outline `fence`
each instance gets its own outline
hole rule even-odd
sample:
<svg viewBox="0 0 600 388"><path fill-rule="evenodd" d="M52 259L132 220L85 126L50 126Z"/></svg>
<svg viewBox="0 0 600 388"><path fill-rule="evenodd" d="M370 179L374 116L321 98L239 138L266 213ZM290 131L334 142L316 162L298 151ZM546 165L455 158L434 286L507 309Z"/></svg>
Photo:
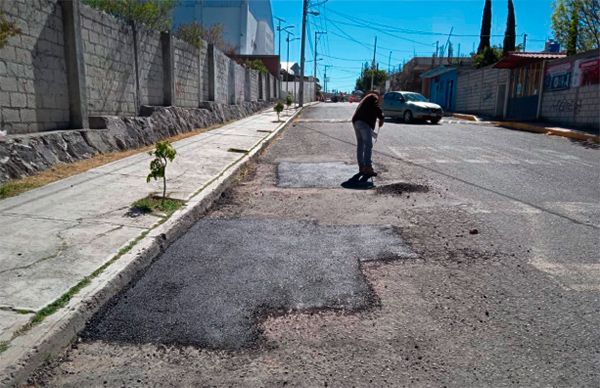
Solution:
<svg viewBox="0 0 600 388"><path fill-rule="evenodd" d="M541 120L567 125L590 128L598 131L600 127L600 57L598 49L574 56L549 62L546 64L540 114Z"/></svg>
<svg viewBox="0 0 600 388"><path fill-rule="evenodd" d="M225 104L238 104L246 101L269 100L276 98L279 88L278 79L271 75L244 68L213 46L203 42L202 47L197 48L169 34L147 29L137 24L131 24L82 4L77 0L0 0L0 8L9 20L16 22L22 31L20 35L10 38L4 48L0 49L0 129L7 130L10 135L60 129L88 127L89 117L110 115L133 116L138 114L142 105L198 107L202 101L213 101Z"/></svg>

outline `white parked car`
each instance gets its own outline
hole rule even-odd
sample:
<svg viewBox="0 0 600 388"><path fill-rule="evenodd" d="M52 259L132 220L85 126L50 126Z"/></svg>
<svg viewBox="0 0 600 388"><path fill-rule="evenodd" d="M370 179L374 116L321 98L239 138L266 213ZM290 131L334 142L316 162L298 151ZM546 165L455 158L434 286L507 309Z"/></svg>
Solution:
<svg viewBox="0 0 600 388"><path fill-rule="evenodd" d="M443 116L443 109L437 104L429 102L423 95L414 92L398 91L393 91L385 94L383 100L383 104L382 108L384 116L394 118L402 118L407 124L416 120L429 120L432 124L437 124Z"/></svg>

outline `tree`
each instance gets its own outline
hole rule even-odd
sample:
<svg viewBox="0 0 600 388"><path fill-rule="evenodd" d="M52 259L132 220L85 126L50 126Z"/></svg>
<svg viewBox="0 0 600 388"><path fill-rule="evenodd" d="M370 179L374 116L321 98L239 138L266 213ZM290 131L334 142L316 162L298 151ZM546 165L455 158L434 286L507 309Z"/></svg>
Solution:
<svg viewBox="0 0 600 388"><path fill-rule="evenodd" d="M143 24L149 28L167 31L171 29L172 24L171 13L176 4L176 0L83 0L84 3L92 7L122 18L130 22L135 22Z"/></svg>
<svg viewBox="0 0 600 388"><path fill-rule="evenodd" d="M164 141L162 142L157 142L153 151L149 152L149 155L156 157L150 162L150 172L147 177L147 182L151 182L151 179L157 180L162 177L163 181L163 191L161 204L163 204L166 197L166 169L168 162L172 162L176 155L176 151L168 141Z"/></svg>
<svg viewBox="0 0 600 388"><path fill-rule="evenodd" d="M580 52L600 48L600 0L555 0L553 4L553 11L551 19L555 40L560 43L561 47L566 48L569 46L569 31L573 29L574 22L577 28L576 51ZM574 8L577 8L577 12L574 12Z"/></svg>
<svg viewBox="0 0 600 388"><path fill-rule="evenodd" d="M516 25L514 9L513 0L508 0L508 9L507 24L504 38L503 47L503 55L505 55L511 51L515 51L516 47L515 48L516 40Z"/></svg>
<svg viewBox="0 0 600 388"><path fill-rule="evenodd" d="M484 48L483 52L476 55L474 59L474 65L478 68L488 66L497 62L502 56L502 52L499 47L493 46L495 47L488 47Z"/></svg>
<svg viewBox="0 0 600 388"><path fill-rule="evenodd" d="M357 80L355 89L359 90L366 91L371 89L371 81L374 75L373 88L377 89L378 88L384 86L387 79L388 75L386 71L374 69L364 68L360 76Z"/></svg>
<svg viewBox="0 0 600 388"><path fill-rule="evenodd" d="M486 0L485 3L483 12L481 28L480 37L480 42L478 47L477 54L481 54L487 46L488 49L490 47L491 25L492 15L491 0Z"/></svg>
<svg viewBox="0 0 600 388"><path fill-rule="evenodd" d="M579 4L573 3L571 11L571 18L568 32L566 49L567 51L567 55L572 55L576 54L577 50L577 44L579 17Z"/></svg>
<svg viewBox="0 0 600 388"><path fill-rule="evenodd" d="M290 107L293 103L293 99L291 95L289 94L287 94L285 102L289 110Z"/></svg>
<svg viewBox="0 0 600 388"><path fill-rule="evenodd" d="M179 25L174 34L178 38L199 49L203 47L203 29L201 25L197 22L192 22Z"/></svg>

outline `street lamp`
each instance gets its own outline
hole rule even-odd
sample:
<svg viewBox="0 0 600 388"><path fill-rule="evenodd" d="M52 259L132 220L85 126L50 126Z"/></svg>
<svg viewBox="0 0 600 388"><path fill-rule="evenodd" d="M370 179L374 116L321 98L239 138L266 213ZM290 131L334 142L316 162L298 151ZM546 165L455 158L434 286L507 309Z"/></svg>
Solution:
<svg viewBox="0 0 600 388"><path fill-rule="evenodd" d="M289 52L290 42L293 41L301 39L297 37L290 39L290 35L294 33L292 33L288 31L286 31L288 35L286 40L287 42L287 55L286 60L287 66L286 73L288 74L288 78L286 80L286 95L288 92L289 72ZM296 74L294 74L294 81L295 83L295 78Z"/></svg>
<svg viewBox="0 0 600 388"><path fill-rule="evenodd" d="M304 76L305 54L306 28L306 22L307 14L310 14L314 16L319 16L319 11L313 11L308 9L309 4L309 0L303 0L302 28L301 41L301 64L300 75L301 81L299 87L299 104L301 108L303 106L304 92Z"/></svg>

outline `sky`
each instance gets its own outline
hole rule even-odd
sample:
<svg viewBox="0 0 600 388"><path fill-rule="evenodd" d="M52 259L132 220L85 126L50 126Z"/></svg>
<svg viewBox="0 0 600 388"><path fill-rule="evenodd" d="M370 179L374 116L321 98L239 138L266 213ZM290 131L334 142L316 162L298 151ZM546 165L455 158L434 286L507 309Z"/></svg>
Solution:
<svg viewBox="0 0 600 388"><path fill-rule="evenodd" d="M314 66L314 31L328 32L317 38L317 76L323 81L324 69L327 64L328 90L352 91L363 64L372 60L375 35L377 37L377 60L380 70L396 69L414 56L431 56L435 50L437 40L440 47L447 47L448 36L451 31L450 41L456 57L460 45L460 56L468 55L478 44L484 0L327 0L310 0L310 10L319 11L319 16L308 15L305 74L312 75ZM523 34L527 34L526 51L543 51L545 40L552 37L551 27L552 0L514 0L517 30L517 44L522 43ZM285 19L281 26L292 25L290 39L299 38L301 33L302 0L271 0L273 16ZM502 45L506 25L507 9L507 0L492 0L492 44ZM290 61L300 63L300 39L290 42ZM281 33L281 61L287 61L286 32ZM274 18L275 32L275 54L279 45L278 20Z"/></svg>

